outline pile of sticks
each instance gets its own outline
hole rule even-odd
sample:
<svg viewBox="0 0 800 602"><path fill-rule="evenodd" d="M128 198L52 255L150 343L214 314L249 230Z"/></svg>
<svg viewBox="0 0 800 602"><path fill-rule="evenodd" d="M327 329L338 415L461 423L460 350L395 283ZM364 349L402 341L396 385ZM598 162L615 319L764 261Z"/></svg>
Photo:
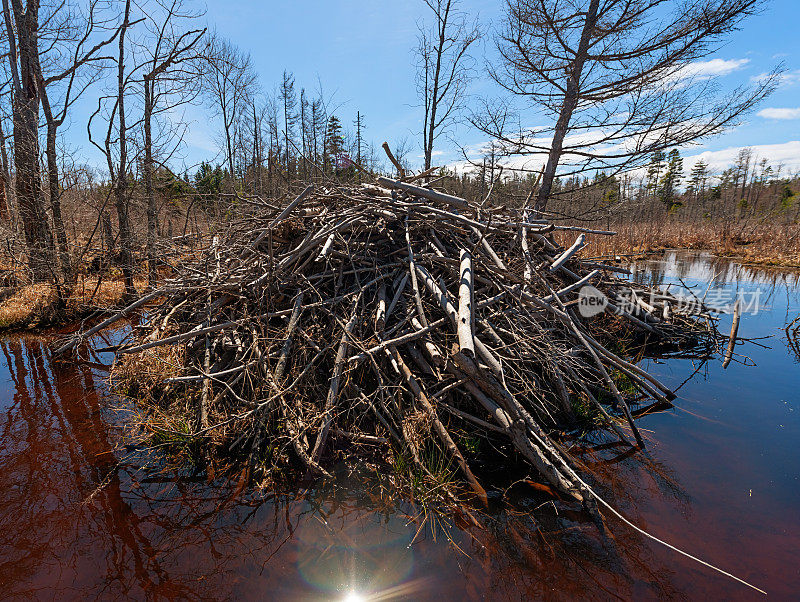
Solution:
<svg viewBox="0 0 800 602"><path fill-rule="evenodd" d="M718 340L716 329L669 294L637 288L617 274L625 269L577 258L589 235L614 234L551 223L520 209L480 205L415 183L415 177L398 180L382 179L357 187L307 188L285 206L253 205L237 217L226 232L217 235L202 261L181 266L164 284L98 325L63 343L56 353L72 350L85 338L146 307L132 341L118 348L118 362L128 373L163 348L180 349L179 360L149 391L165 408L188 404L196 419L195 433L246 457L272 450L272 457L299 468L305 474L328 475L337 454L403 454L421 475L430 474L427 451L434 448L446 456L475 495L484 501L487 495L473 466L503 463L493 446L484 446L483 458L464 451L462 441L471 436L488 437L509 448L562 495L591 506L593 500L556 435L590 421L631 446L645 446L631 413L631 404L650 400L667 403L675 397L667 387L614 349L619 340L684 345ZM586 284L605 294L606 311L589 317L577 309ZM577 237L569 247L556 244L558 231Z"/></svg>

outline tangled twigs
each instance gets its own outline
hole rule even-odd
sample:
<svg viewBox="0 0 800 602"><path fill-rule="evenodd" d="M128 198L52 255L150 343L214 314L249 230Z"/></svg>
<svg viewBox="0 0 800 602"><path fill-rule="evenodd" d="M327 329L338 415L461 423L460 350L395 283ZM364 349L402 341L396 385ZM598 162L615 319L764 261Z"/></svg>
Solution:
<svg viewBox="0 0 800 602"><path fill-rule="evenodd" d="M177 267L176 276L95 327L62 344L55 352L64 354L87 336L150 304L132 343L118 351L125 375L134 375L137 355L169 345L182 349L182 374L170 373L148 393L154 399L194 402L202 433L217 432L213 442L224 450L249 438L252 450L269 449L273 464L289 460L289 449L310 474L326 475L336 453L360 454L359 442L383 447L386 461L394 454L408 455L430 476L425 458L439 452L454 462L477 497L486 498L473 464L490 464L498 460L461 449L473 437L500 437L545 480L572 499L586 502L586 493L572 475L571 462L557 443L555 434L582 424L603 429L626 443L625 423L639 446L644 446L629 406L646 396L664 402L674 397L668 388L609 346L623 341L673 346L688 342L714 349L720 335L705 321L680 311L681 303L669 294L643 290L616 276L617 267L580 261L577 254L586 244L584 229L531 220L525 212L481 205L405 181L382 178L357 188L320 189L309 186L282 208L253 204L215 239L202 261ZM608 312L589 318L574 311L580 289L589 282L604 293L621 319ZM578 238L566 249L557 244L553 231L579 230ZM623 297L636 301L622 308Z"/></svg>
<svg viewBox="0 0 800 602"><path fill-rule="evenodd" d="M675 394L636 364L630 349L654 345L667 352L717 353L723 339L700 299L691 311L674 295L637 286L617 276L621 268L579 259L587 234L614 234L529 219L526 212L482 205L414 184L410 176L402 182L380 177L376 184L322 189L309 186L281 209L267 204L248 204L199 261L178 266L173 278L101 323L61 344L54 353L66 353L87 337L148 305L131 343L120 349L113 373L119 387L158 406L157 412L202 417L191 437L235 464L238 458L271 473L330 477L337 462L357 458L392 470L400 489L421 481L448 503L466 491L482 502L488 500L481 475L510 463L523 463L570 501L581 504L601 523L598 505L608 508L577 470L561 443L564 431L602 431L628 445L631 435L639 447L645 446L629 408L650 399L668 404ZM576 312L581 289L589 283L606 297L607 312ZM162 378L151 373L159 352L169 350L177 361ZM562 248L552 234L561 230L580 232L569 248ZM136 377L148 365L147 380Z"/></svg>
<svg viewBox="0 0 800 602"><path fill-rule="evenodd" d="M586 244L585 229L532 220L523 211L485 206L411 183L411 176L402 182L379 177L377 183L348 188L306 188L281 209L265 204L247 205L198 262L178 266L173 278L93 328L62 343L54 353L65 353L89 336L148 305L131 343L119 350L114 374L119 385L159 406L159 413L187 413L200 444L234 461L240 456L270 472L329 477L338 460L357 458L394 468L402 488L402 464L450 501L465 489L485 504L487 497L480 475L506 462L524 463L568 499L584 505L598 520L597 501L560 443L563 431L600 430L628 445L627 428L639 447L645 446L629 407L650 398L667 403L674 396L667 387L636 365L626 348L654 345L671 350L690 348L718 351L721 336L709 318L680 309L685 306L669 293L646 290L618 277L619 267L581 261L578 253ZM139 360L169 349L180 350L168 374L136 380ZM575 311L581 288L590 283L607 297L609 311L589 317ZM579 231L579 237L566 249L552 235L560 230Z"/></svg>

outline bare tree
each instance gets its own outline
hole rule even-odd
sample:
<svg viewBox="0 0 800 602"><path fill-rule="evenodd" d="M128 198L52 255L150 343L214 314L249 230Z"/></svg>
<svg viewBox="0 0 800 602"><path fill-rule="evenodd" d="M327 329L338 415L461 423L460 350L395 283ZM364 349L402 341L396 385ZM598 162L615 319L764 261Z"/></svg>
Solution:
<svg viewBox="0 0 800 602"><path fill-rule="evenodd" d="M114 41L119 31L111 18L102 16L102 7L99 0L91 0L85 12L66 2L57 4L57 12L45 18L47 30L40 35L40 39L45 41L48 51L39 57L37 79L46 125L46 144L45 151L50 205L58 255L65 282L69 285L74 280L61 206L62 188L60 178L56 142L59 128L64 124L69 110L101 73L101 66L110 58L100 54L103 49ZM97 38L105 32L105 37Z"/></svg>
<svg viewBox="0 0 800 602"><path fill-rule="evenodd" d="M122 22L118 37L116 113L118 117L118 163L116 167L116 178L114 167L111 162L110 141L111 125L109 129L109 135L106 139L107 156L109 157L109 170L112 177L115 201L117 212L122 267L126 297L132 297L136 293L133 278L133 235L130 221L128 195L128 135L125 108L125 97L129 80L126 76L126 50L125 41L126 35L131 26L130 14L131 0L126 0Z"/></svg>
<svg viewBox="0 0 800 602"><path fill-rule="evenodd" d="M154 190L154 161L153 116L159 110L173 109L180 104L188 102L198 94L198 88L194 83L198 78L191 66L196 58L195 49L205 33L205 29L183 30L183 23L199 16L195 13L185 11L181 0L172 0L160 5L160 11L148 10L148 19L151 30L142 49L148 54L143 79L144 109L143 113L144 149L143 171L147 209L147 242L148 281L151 288L156 285L157 266L156 261L157 206Z"/></svg>
<svg viewBox="0 0 800 602"><path fill-rule="evenodd" d="M251 162L252 182L252 190L254 194L258 195L263 193L263 174L264 152L264 126L267 115L267 103L261 98L255 97L251 99L251 115L248 121L250 128L250 140Z"/></svg>
<svg viewBox="0 0 800 602"><path fill-rule="evenodd" d="M25 238L31 275L35 281L48 280L54 276L55 258L54 242L41 191L39 156L40 147L38 133L41 98L38 82L39 64L38 35L39 35L39 0L28 0L23 7L22 0L11 0L13 11L9 6L9 0L3 0L3 12L9 48L7 53L12 81L14 156L16 183L16 200Z"/></svg>
<svg viewBox="0 0 800 602"><path fill-rule="evenodd" d="M4 123L5 119L5 114L0 113L0 180L0 195L2 195L2 199L0 199L0 219L12 222L12 227L16 227L18 220L15 219L12 200L11 181L11 174Z"/></svg>
<svg viewBox="0 0 800 602"><path fill-rule="evenodd" d="M502 103L485 102L483 110L473 115L472 122L499 143L504 156L547 156L535 207L545 209L557 173L565 177L582 172L603 170L607 175L642 165L652 152L686 144L723 131L773 90L775 73L750 88L739 88L722 98L717 94L714 80L692 69L692 63L710 54L749 15L757 11L760 0L602 0L508 0L504 28L495 41L502 60L500 66L489 71L494 79L509 92L521 97L555 121L553 127L529 128Z"/></svg>
<svg viewBox="0 0 800 602"><path fill-rule="evenodd" d="M292 74L284 71L280 87L280 97L283 107L284 141L285 163L287 182L291 182L292 170L291 152L294 142L295 130L299 117L297 111L297 97L294 86L294 78Z"/></svg>
<svg viewBox="0 0 800 602"><path fill-rule="evenodd" d="M468 51L480 35L477 25L468 23L466 16L459 9L459 0L423 0L433 15L433 22L430 27L420 24L416 53L417 65L417 89L424 109L423 132L424 169L430 169L435 141L449 126L464 101L471 65Z"/></svg>
<svg viewBox="0 0 800 602"><path fill-rule="evenodd" d="M231 179L235 179L236 150L243 120L252 98L257 91L257 80L249 54L244 53L231 43L214 32L210 37L205 51L206 67L204 78L211 105L222 121L226 160Z"/></svg>

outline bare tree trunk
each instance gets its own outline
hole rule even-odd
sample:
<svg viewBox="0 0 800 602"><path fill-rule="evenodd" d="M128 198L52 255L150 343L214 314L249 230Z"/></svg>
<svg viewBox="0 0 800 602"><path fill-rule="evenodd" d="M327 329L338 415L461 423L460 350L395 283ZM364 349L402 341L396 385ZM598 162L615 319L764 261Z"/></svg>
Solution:
<svg viewBox="0 0 800 602"><path fill-rule="evenodd" d="M69 255L67 237L62 214L60 202L61 198L60 179L57 159L56 144L56 126L53 120L45 94L42 95L48 123L46 141L46 148L45 152L47 161L49 195L58 254L65 284L69 287L73 280L73 272Z"/></svg>
<svg viewBox="0 0 800 602"><path fill-rule="evenodd" d="M451 6L451 0L447 0L443 13L436 16L441 20L438 24L438 30L439 38L436 50L436 62L433 77L433 87L431 93L430 111L424 143L425 144L424 155L425 164L423 169L427 170L431 167L433 144L434 140L439 93L439 84L443 54L446 37L447 24Z"/></svg>
<svg viewBox="0 0 800 602"><path fill-rule="evenodd" d="M6 147L6 139L4 130L2 126L2 121L0 121L0 177L2 177L2 188L0 188L0 193L2 193L2 199L0 199L0 217L4 220L9 220L14 221L14 217L11 207L11 182L9 164L9 160Z"/></svg>
<svg viewBox="0 0 800 602"><path fill-rule="evenodd" d="M2 0L10 47L9 58L14 86L13 122L14 126L14 159L16 175L16 196L27 247L29 265L33 281L44 281L53 277L54 255L53 238L41 193L40 178L38 129L40 101L39 90L36 84L38 50L37 46L39 5L37 0L29 0L24 11L21 0L13 0L13 11L19 45L16 49L15 35L7 0ZM19 71L17 67L17 53L19 58Z"/></svg>
<svg viewBox="0 0 800 602"><path fill-rule="evenodd" d="M125 35L130 24L130 0L126 0L124 18L119 37L118 76L118 95L117 99L119 127L119 161L115 189L115 199L118 221L120 249L120 259L122 267L125 289L125 295L128 299L136 294L133 278L133 259L132 252L133 248L132 233L129 218L128 187L127 176L128 167L127 146L127 134L125 116L125 43Z"/></svg>
<svg viewBox="0 0 800 602"><path fill-rule="evenodd" d="M104 242L106 247L107 256L110 257L115 253L115 239L113 233L112 225L109 213L105 209L102 213L102 219L101 224Z"/></svg>
<svg viewBox="0 0 800 602"><path fill-rule="evenodd" d="M578 48L573 63L571 72L567 75L566 91L561 109L554 131L553 139L549 153L547 163L542 176L542 180L535 205L535 209L540 211L544 210L552 190L553 183L558 165L562 152L563 144L573 112L577 105L578 99L578 88L584 64L588 55L589 44L596 24L596 18L599 4L599 0L591 0L587 12Z"/></svg>
<svg viewBox="0 0 800 602"><path fill-rule="evenodd" d="M152 128L152 119L154 92L154 81L150 76L144 76L144 114L143 118L144 132L144 149L145 153L143 165L145 192L147 207L146 211L147 219L147 236L146 240L148 272L148 283L151 288L155 288L157 279L156 251L155 247L157 223L157 210L153 184Z"/></svg>

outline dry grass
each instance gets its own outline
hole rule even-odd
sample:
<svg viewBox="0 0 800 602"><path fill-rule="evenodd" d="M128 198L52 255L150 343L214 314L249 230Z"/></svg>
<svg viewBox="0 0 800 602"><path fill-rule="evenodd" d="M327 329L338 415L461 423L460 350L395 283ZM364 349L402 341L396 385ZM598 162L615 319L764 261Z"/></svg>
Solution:
<svg viewBox="0 0 800 602"><path fill-rule="evenodd" d="M146 398L152 399L152 393L157 390L163 389L163 379L179 376L183 372L185 349L184 345L168 345L151 348L136 355L121 355L113 368L113 383L117 392L139 399Z"/></svg>
<svg viewBox="0 0 800 602"><path fill-rule="evenodd" d="M764 224L731 227L722 223L714 224L707 222L660 221L656 222L631 222L611 225L611 229L618 232L617 236L590 236L592 244L587 254L601 256L618 254L635 255L654 253L668 249L683 249L706 250L720 256L735 258L746 264L785 267L800 267L800 224ZM567 233L559 233L559 242L570 244L574 238Z"/></svg>
<svg viewBox="0 0 800 602"><path fill-rule="evenodd" d="M64 301L64 306L59 306L56 302L58 297L56 287L48 283L23 285L0 303L0 329L8 330L52 325L76 319L88 314L97 309L113 307L121 302L124 291L124 283L118 279L104 279L100 282L97 276L86 277L81 276L72 292ZM147 285L146 280L135 280L137 289L144 289Z"/></svg>
<svg viewBox="0 0 800 602"><path fill-rule="evenodd" d="M33 315L43 315L47 307L51 306L55 299L55 291L50 284L36 284L22 287L0 304L0 328L11 328L17 325L21 326L30 323Z"/></svg>

